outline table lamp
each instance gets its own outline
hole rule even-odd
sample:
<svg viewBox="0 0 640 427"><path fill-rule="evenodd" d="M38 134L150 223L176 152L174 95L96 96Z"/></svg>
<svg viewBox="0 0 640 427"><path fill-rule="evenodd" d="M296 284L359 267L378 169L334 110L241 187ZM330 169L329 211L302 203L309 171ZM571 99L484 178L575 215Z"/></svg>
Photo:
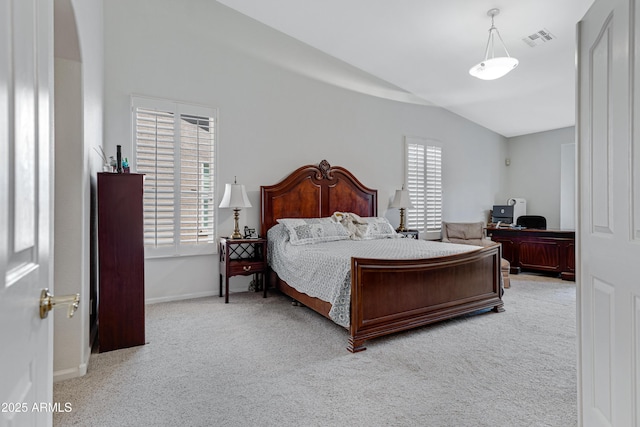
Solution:
<svg viewBox="0 0 640 427"><path fill-rule="evenodd" d="M413 207L410 200L409 191L404 189L404 185L401 190L396 190L394 198L390 206L391 207L400 209L400 224L396 231L399 232L403 231L407 231L405 224L405 209Z"/></svg>
<svg viewBox="0 0 640 427"><path fill-rule="evenodd" d="M229 237L232 239L239 239L243 238L239 230L239 211L243 208L252 207L245 190L245 186L237 183L234 176L234 184L225 183L225 191L221 202L218 208L233 208L234 212L234 222L235 226L233 234Z"/></svg>

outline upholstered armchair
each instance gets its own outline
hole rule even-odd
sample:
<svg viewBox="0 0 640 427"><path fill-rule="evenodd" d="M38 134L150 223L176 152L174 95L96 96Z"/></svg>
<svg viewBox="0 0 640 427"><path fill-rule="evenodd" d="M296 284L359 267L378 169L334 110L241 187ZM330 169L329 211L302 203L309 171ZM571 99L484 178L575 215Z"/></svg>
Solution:
<svg viewBox="0 0 640 427"><path fill-rule="evenodd" d="M496 243L489 239L485 235L484 222L464 223L443 222L442 223L442 241L452 243L465 244L479 246L489 246ZM501 270L503 278L503 282L504 288L510 288L510 279L509 275L510 267L510 262L502 257L501 262Z"/></svg>

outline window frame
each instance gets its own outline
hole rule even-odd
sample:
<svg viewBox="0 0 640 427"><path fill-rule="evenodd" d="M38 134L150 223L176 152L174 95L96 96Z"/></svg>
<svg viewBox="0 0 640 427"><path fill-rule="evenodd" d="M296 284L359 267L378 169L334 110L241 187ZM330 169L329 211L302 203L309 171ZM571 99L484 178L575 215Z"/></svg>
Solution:
<svg viewBox="0 0 640 427"><path fill-rule="evenodd" d="M173 202L174 225L173 230L173 243L164 247L152 247L145 244L145 259L171 257L209 255L216 254L218 250L217 240L218 224L218 212L215 205L217 193L216 189L218 170L217 162L219 125L217 108L181 102L138 95L131 95L131 156L132 160L130 163L132 171L138 173L137 126L137 114L138 108L165 112L174 114L174 144L175 150L173 156L174 165ZM181 171L181 116L188 116L207 117L213 119L213 136L212 161L208 162L212 181L211 186L212 201L211 212L213 219L212 241L207 243L185 244L181 243L181 184L182 180Z"/></svg>
<svg viewBox="0 0 640 427"><path fill-rule="evenodd" d="M411 145L420 145L425 147L424 170L423 171L424 176L423 185L425 194L427 190L428 169L427 152L428 147L436 147L440 150L439 175L439 189L440 194L439 209L438 215L434 218L430 220L429 207L426 194L425 197L423 210L424 222L418 226L410 220L412 210L417 210L414 208L408 208L406 214L406 220L407 228L413 229L417 229L422 237L427 240L436 240L441 238L444 198L443 171L443 146L442 142L435 139L409 136L405 136L404 147L404 180L405 188L409 190L411 203L415 206L420 206L412 192L412 187L410 184L410 168L409 149ZM438 223L438 228L427 228L429 222Z"/></svg>

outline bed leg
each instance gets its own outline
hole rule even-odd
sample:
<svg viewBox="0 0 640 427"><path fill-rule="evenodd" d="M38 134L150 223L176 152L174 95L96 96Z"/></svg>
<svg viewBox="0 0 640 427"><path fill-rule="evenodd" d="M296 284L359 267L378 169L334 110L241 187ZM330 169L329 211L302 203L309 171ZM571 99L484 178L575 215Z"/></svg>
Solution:
<svg viewBox="0 0 640 427"><path fill-rule="evenodd" d="M354 353L360 352L366 350L366 348L364 345L365 340L357 340L350 336L348 344L347 349L349 352Z"/></svg>

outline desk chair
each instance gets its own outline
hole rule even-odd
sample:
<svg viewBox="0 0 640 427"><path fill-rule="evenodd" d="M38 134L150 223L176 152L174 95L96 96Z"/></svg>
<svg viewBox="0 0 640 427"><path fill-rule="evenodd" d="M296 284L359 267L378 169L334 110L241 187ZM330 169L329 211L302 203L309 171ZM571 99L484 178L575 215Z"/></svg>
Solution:
<svg viewBox="0 0 640 427"><path fill-rule="evenodd" d="M536 229L546 230L546 218L542 216L534 215L524 215L517 218L517 225L527 228Z"/></svg>

